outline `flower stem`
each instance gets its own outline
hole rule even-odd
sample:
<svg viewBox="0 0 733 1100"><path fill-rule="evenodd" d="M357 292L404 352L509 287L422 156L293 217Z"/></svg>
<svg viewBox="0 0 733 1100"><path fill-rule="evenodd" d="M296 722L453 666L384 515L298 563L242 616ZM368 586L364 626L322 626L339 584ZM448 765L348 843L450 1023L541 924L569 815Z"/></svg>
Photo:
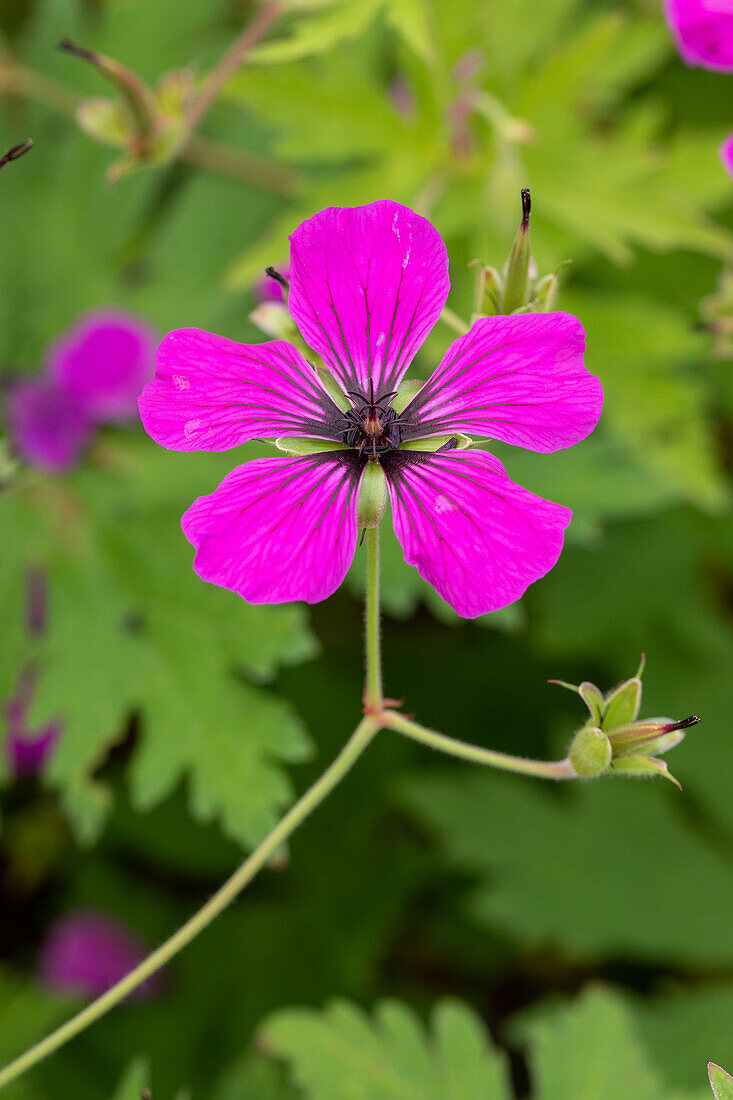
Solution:
<svg viewBox="0 0 733 1100"><path fill-rule="evenodd" d="M365 618L365 637L366 681L364 698L365 706L371 713L379 712L383 706L383 693L381 657L379 572L379 527L373 527L366 530L367 556L367 572Z"/></svg>
<svg viewBox="0 0 733 1100"><path fill-rule="evenodd" d="M372 740L380 727L380 720L368 714L361 722L337 757L320 777L289 810L274 829L208 902L171 937L122 980L64 1024L0 1071L0 1089L64 1045L114 1007L149 978L186 946L222 912L254 877L278 848L316 808L347 773Z"/></svg>
<svg viewBox="0 0 733 1100"><path fill-rule="evenodd" d="M429 729L394 711L384 710L380 716L380 720L383 725L434 749L450 755L503 770L536 777L556 780L578 778L576 773L568 760L546 762L516 756L484 748L454 739Z"/></svg>

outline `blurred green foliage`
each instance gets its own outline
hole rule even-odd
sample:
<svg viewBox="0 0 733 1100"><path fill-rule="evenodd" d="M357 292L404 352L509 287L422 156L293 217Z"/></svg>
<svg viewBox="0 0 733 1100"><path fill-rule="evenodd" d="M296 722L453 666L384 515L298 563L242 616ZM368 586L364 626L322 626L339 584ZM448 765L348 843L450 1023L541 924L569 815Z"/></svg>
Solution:
<svg viewBox="0 0 733 1100"><path fill-rule="evenodd" d="M448 764L384 732L346 783L292 841L292 850L170 968L158 999L124 1006L6 1092L10 1100L52 1100L65 1095L131 1100L151 1084L154 1099L469 1097L535 1096L536 1100L703 1100L707 1059L733 1068L733 801L730 796L733 635L733 530L728 512L733 384L698 310L733 254L732 190L716 151L730 124L730 80L682 67L652 0L314 0L291 6L208 114L200 131L233 156L148 166L112 187L104 181L111 155L74 124L74 99L106 93L98 73L55 48L65 35L126 63L153 86L164 73L213 66L254 12L245 0L6 0L0 10L3 149L31 134L36 148L1 174L0 361L3 382L41 367L45 346L86 309L116 303L159 326L197 325L253 342L251 282L264 266L287 258L287 233L319 208L395 197L427 213L448 241L454 310L470 313L475 259L501 267L519 220L519 187L533 189L532 245L541 273L572 259L560 299L588 328L588 364L602 379L607 399L601 428L580 447L548 457L497 447L511 477L575 511L561 564L521 602L477 625L460 622L405 564L385 524L386 687L435 728L496 748L538 756L560 756L583 716L577 701L544 683L550 676L612 684L648 655L645 714L703 715L674 760L684 791L610 780L562 790ZM0 848L0 1056L5 1062L74 1007L38 988L35 960L55 917L81 906L106 909L153 947L198 906L341 745L361 707L361 553L345 590L318 608L254 608L195 579L178 521L184 508L248 455L181 455L160 451L137 428L100 435L79 471L61 480L18 468L0 496L3 700L30 659L40 668L32 721L65 720L61 745L39 781L3 782ZM25 569L33 563L49 575L49 631L31 642L24 633ZM454 334L439 324L415 366L425 376ZM262 187L238 153L268 159L283 187Z"/></svg>

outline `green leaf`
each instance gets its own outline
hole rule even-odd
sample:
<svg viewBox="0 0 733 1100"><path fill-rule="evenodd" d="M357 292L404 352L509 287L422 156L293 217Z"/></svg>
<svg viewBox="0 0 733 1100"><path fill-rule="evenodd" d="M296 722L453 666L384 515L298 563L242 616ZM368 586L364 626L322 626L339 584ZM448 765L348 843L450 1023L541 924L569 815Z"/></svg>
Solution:
<svg viewBox="0 0 733 1100"><path fill-rule="evenodd" d="M384 0L332 0L324 10L316 13L307 10L292 23L290 35L282 39L271 41L254 49L250 56L250 63L274 65L324 52L360 35L384 4Z"/></svg>
<svg viewBox="0 0 733 1100"><path fill-rule="evenodd" d="M123 1074L110 1100L141 1100L141 1092L150 1085L150 1067L146 1058L139 1056L132 1061Z"/></svg>
<svg viewBox="0 0 733 1100"><path fill-rule="evenodd" d="M309 1100L340 1100L347 1095L354 1100L483 1100L508 1100L511 1095L503 1056L494 1049L479 1018L465 1005L456 1001L444 1001L433 1010L429 1035L408 1007L391 1000L377 1005L374 1021L348 1001L334 1001L323 1013L308 1009L288 1009L275 1014L262 1028L262 1037L269 1050L289 1062L294 1080L304 1089Z"/></svg>
<svg viewBox="0 0 733 1100"><path fill-rule="evenodd" d="M187 777L191 812L201 821L218 820L226 833L244 845L252 845L271 827L292 793L281 764L303 760L309 751L309 742L290 706L256 682L269 679L281 665L301 661L314 651L300 608L252 607L231 594L201 583L190 567L190 553L178 523L184 504L166 503L164 465L176 466L176 458L145 443L129 445L120 439L107 456L117 472L91 469L58 486L49 482L38 500L19 492L2 504L8 526L23 547L25 560L40 562L47 573L50 600L48 630L37 646L40 671L31 719L35 726L55 717L64 721L64 731L48 768L48 782L57 788L82 840L96 838L109 808L109 792L93 777L114 742L122 738L131 715L140 714L140 738L130 766L132 797L139 810L151 809ZM181 484L194 497L190 476L198 464L195 458Z"/></svg>
<svg viewBox="0 0 733 1100"><path fill-rule="evenodd" d="M530 1045L534 1100L671 1100L703 1100L704 1091L684 1092L665 1087L657 1071L650 1066L648 1054L636 1036L632 1013L619 995L605 988L595 987L585 991L575 1002L561 1008L556 1006L535 1011L514 1029Z"/></svg>
<svg viewBox="0 0 733 1100"><path fill-rule="evenodd" d="M673 958L728 964L733 957L733 946L727 925L718 918L733 907L733 872L723 856L703 843L675 816L663 790L652 784L608 778L555 791L524 781L458 767L445 774L416 777L405 784L403 802L433 831L449 869L471 876L476 881L467 899L469 913L477 924L532 945L553 944L581 960L618 956L662 960Z"/></svg>

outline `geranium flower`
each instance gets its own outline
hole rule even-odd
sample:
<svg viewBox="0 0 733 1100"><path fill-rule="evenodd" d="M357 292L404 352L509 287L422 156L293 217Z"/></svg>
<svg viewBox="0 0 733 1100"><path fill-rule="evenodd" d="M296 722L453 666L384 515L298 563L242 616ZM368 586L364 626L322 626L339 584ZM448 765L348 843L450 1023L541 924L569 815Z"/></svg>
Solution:
<svg viewBox="0 0 733 1100"><path fill-rule="evenodd" d="M140 389L152 375L156 338L151 328L140 320L121 311L95 311L81 318L75 326L48 348L43 376L18 382L9 388L7 403L10 432L18 449L28 461L57 473L71 468L78 460L97 426L104 422L128 418L133 414Z"/></svg>
<svg viewBox="0 0 733 1100"><path fill-rule="evenodd" d="M203 579L236 591L251 603L325 600L342 582L356 549L358 492L366 471L384 478L391 500L394 528L407 559L459 614L471 618L511 603L556 563L571 512L512 483L498 459L481 449L459 449L463 432L493 438L546 453L577 443L596 426L602 403L601 385L583 366L584 332L577 319L563 312L485 318L452 344L434 374L411 400L396 392L416 352L440 316L449 289L447 253L441 237L427 220L391 200L356 208L329 208L302 224L291 237L290 311L308 346L319 354L332 376L324 378L285 340L247 346L194 328L172 331L159 346L156 378L144 389L139 406L146 431L160 444L171 449L224 451L256 438L280 438L293 455L254 460L233 470L211 495L199 498L183 517L183 531L196 549L194 568Z"/></svg>
<svg viewBox="0 0 733 1100"><path fill-rule="evenodd" d="M148 955L145 947L131 931L118 920L104 913L90 910L76 910L65 915L52 926L43 944L39 968L40 983L50 990L78 995L91 999L103 994L136 967ZM162 979L161 974L155 974L130 994L130 999L141 1000L148 998L160 990Z"/></svg>
<svg viewBox="0 0 733 1100"><path fill-rule="evenodd" d="M733 0L665 0L664 8L666 17L681 57L689 65L699 65L707 69L723 72L733 72Z"/></svg>
<svg viewBox="0 0 733 1100"><path fill-rule="evenodd" d="M27 715L32 700L35 683L35 675L32 667L27 667L21 675L14 695L4 706L6 724L5 753L12 774L17 777L23 775L34 774L42 770L62 733L62 724L58 722L51 722L39 730L33 730L28 728Z"/></svg>

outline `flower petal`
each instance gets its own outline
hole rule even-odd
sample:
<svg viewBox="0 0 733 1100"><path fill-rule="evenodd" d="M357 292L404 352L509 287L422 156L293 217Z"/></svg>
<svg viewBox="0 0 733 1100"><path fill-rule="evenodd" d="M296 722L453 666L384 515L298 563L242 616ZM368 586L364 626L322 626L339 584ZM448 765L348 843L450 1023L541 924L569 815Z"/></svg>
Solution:
<svg viewBox="0 0 733 1100"><path fill-rule="evenodd" d="M259 459L234 469L211 495L198 498L185 514L182 522L184 533L197 550L194 567L200 578L240 593L249 603L317 602L330 596L341 584L353 557L357 536L356 509L362 466L351 452L342 451L302 457Z"/></svg>
<svg viewBox="0 0 733 1100"><path fill-rule="evenodd" d="M733 72L733 4L728 0L665 0L664 7L666 18L681 57L689 65L699 65L712 71Z"/></svg>
<svg viewBox="0 0 733 1100"><path fill-rule="evenodd" d="M599 380L588 372L583 363L584 331L579 321L569 313L555 313L500 316L478 320L467 334L453 342L440 365L402 414L404 440L454 431L487 436L545 453L576 444L594 430L602 409L602 388Z"/></svg>
<svg viewBox="0 0 733 1100"><path fill-rule="evenodd" d="M50 347L48 354L49 375L73 396L79 406L90 419L96 421L134 416L140 391L153 374L157 335L152 328L139 319L121 311L97 311L82 317L77 324Z"/></svg>
<svg viewBox="0 0 733 1100"><path fill-rule="evenodd" d="M53 382L42 379L33 379L16 383L8 390L7 403L9 429L16 447L28 461L49 471L62 472L71 469L79 459L91 436L91 426L86 415L69 392Z"/></svg>
<svg viewBox="0 0 733 1100"><path fill-rule="evenodd" d="M257 437L310 436L339 440L338 427L343 417L323 387L315 371L292 345L280 340L248 346L195 328L174 330L165 337L158 350L155 379L146 386L138 402L144 427L155 441L168 449L224 451Z"/></svg>
<svg viewBox="0 0 733 1100"><path fill-rule="evenodd" d="M498 459L484 451L472 450L447 454L416 452L395 452L384 462L390 493L395 533L402 546L406 559L458 614L470 619L505 606L520 598L530 584L546 574L555 564L562 549L563 533L572 518L570 509L547 501L511 482Z"/></svg>
<svg viewBox="0 0 733 1100"><path fill-rule="evenodd" d="M317 351L346 389L367 393L370 377L379 396L395 389L416 353L440 315L449 291L447 251L439 234L427 220L396 202L384 200L358 208L328 208L303 223L291 237L291 283L288 302L291 313L307 343Z"/></svg>

